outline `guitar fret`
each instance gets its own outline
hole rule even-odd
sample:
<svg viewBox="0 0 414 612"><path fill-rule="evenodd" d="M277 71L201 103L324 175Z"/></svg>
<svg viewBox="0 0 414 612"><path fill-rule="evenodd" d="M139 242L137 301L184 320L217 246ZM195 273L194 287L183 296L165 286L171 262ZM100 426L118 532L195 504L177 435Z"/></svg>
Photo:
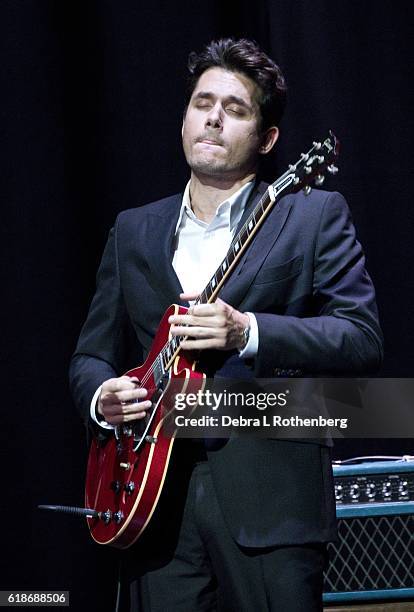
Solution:
<svg viewBox="0 0 414 612"><path fill-rule="evenodd" d="M208 302L212 294L211 288L209 283L204 290L205 298L205 302Z"/></svg>

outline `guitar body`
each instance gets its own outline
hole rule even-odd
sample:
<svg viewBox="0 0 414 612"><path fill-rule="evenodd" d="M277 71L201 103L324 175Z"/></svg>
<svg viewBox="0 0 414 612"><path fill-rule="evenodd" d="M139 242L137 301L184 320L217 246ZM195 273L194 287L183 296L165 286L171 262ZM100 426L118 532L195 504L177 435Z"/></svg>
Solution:
<svg viewBox="0 0 414 612"><path fill-rule="evenodd" d="M176 357L164 377L161 390L154 364L170 337L168 319L173 314L184 314L188 309L173 304L166 311L159 326L148 356L144 364L127 372L128 377L137 377L148 391L148 399L154 402L148 417L119 426L107 440L93 439L89 454L85 492L86 507L96 509L100 514L100 518L87 518L92 538L99 544L106 544L120 548L127 548L135 542L145 529L155 509L166 476L174 440L174 432L166 431L166 418L174 409L174 397L176 393L196 392L204 387L205 375L195 370L196 362L189 359L189 355L181 351Z"/></svg>

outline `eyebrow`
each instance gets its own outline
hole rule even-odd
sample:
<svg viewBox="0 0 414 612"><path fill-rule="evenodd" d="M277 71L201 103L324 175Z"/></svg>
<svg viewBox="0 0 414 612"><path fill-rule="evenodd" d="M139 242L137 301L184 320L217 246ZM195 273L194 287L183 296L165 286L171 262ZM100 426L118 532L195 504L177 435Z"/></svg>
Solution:
<svg viewBox="0 0 414 612"><path fill-rule="evenodd" d="M253 108L248 104L241 98L237 96L233 95L225 96L225 100L229 103L234 103L243 107L249 110L249 111L253 111ZM194 98L195 100L200 99L212 99L216 97L213 93L205 91L201 91L196 94Z"/></svg>

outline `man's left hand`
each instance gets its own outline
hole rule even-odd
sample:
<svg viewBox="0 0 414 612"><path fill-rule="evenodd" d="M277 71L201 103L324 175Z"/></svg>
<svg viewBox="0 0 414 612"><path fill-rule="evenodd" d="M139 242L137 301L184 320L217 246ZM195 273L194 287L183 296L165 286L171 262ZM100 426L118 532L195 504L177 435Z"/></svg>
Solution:
<svg viewBox="0 0 414 612"><path fill-rule="evenodd" d="M240 350L244 348L245 342L244 330L249 326L250 321L248 315L240 312L219 298L213 304L200 304L190 307L185 315L171 315L168 320L171 325L171 332L173 336L180 336L189 338L181 342L181 347L186 350L218 349L227 351L235 349ZM191 301L197 298L199 294L182 293L179 297L183 300Z"/></svg>

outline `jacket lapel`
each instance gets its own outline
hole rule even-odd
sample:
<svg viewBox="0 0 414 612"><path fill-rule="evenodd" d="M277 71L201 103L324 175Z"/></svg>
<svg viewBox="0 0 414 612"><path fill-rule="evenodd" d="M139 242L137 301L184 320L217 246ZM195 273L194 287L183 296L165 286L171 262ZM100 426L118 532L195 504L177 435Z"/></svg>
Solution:
<svg viewBox="0 0 414 612"><path fill-rule="evenodd" d="M182 194L177 194L167 200L163 209L156 213L149 212L147 216L147 226L145 234L145 239L147 243L147 247L145 250L145 255L151 271L151 275L155 280L157 285L164 295L168 303L177 303L189 306L187 302L180 302L179 295L183 290L179 280L172 265L173 251L173 242L175 234L175 230L179 215L182 199Z"/></svg>
<svg viewBox="0 0 414 612"><path fill-rule="evenodd" d="M292 205L290 201L283 199L276 203L244 254L230 278L220 293L220 298L236 307L242 300L254 279L266 257L278 238L286 222ZM259 183L253 191L252 196L248 204L237 229L237 233L240 230L246 220L265 192L268 186L266 183Z"/></svg>

